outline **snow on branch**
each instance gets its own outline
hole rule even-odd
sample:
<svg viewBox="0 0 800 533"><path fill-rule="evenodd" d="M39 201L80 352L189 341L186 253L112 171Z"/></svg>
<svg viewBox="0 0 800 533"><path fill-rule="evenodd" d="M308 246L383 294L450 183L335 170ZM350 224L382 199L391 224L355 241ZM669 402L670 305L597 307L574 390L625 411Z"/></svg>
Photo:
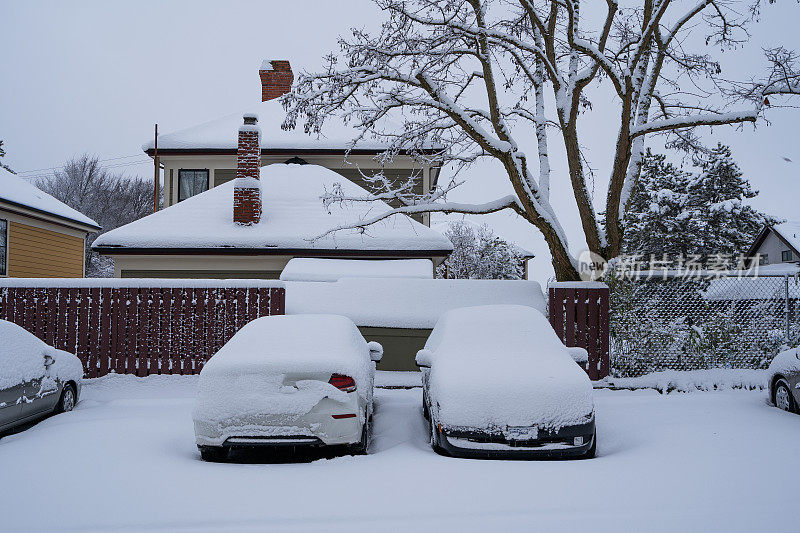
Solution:
<svg viewBox="0 0 800 533"><path fill-rule="evenodd" d="M721 125L726 125L747 122L755 122L758 116L758 111L743 111L741 112L719 113L704 114L689 116L682 116L669 119L651 121L645 124L631 128L631 138L635 138L639 136L669 130L673 130L690 127Z"/></svg>

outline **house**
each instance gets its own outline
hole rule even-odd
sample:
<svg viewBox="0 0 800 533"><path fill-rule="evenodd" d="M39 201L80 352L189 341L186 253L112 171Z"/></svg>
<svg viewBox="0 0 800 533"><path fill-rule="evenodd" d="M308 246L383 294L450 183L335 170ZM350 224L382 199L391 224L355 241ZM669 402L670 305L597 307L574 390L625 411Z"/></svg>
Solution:
<svg viewBox="0 0 800 533"><path fill-rule="evenodd" d="M255 114L245 114L238 130L237 177L186 197L164 209L102 235L93 243L93 249L114 259L116 277L204 278L247 278L276 279L290 260L294 258L385 259L425 259L431 263L431 269L443 261L452 250L452 244L443 235L400 213L361 229L347 229L331 232L333 228L356 224L390 207L381 201L369 202L323 203L321 196L325 191L340 191L348 197L368 197L369 193L337 172L318 164L276 163L263 166L263 143Z"/></svg>
<svg viewBox="0 0 800 533"><path fill-rule="evenodd" d="M0 167L0 277L83 277L85 266L85 244L87 235L100 230L99 225L93 220L63 203L24 180Z"/></svg>
<svg viewBox="0 0 800 533"><path fill-rule="evenodd" d="M302 123L288 131L281 128L286 114L278 98L289 91L294 78L289 61L282 60L264 61L258 73L261 81L261 102L253 105L243 112L234 113L212 121L168 134L160 135L143 146L144 151L156 160L164 169L164 206L171 206L202 192L224 184L235 178L237 165L237 143L236 132L244 113L257 114L262 132L260 148L260 164L264 166L277 163L308 163L328 168L364 189L371 190L369 178L378 172L393 183L411 183L416 193L435 188L440 168L435 162L417 159L406 153L399 154L390 162L382 162L375 157L386 149L386 144L366 138L352 144L360 133L337 117L327 117L320 135L305 134ZM422 223L430 225L428 214L414 215ZM431 146L421 152L435 153L435 147Z"/></svg>
<svg viewBox="0 0 800 533"><path fill-rule="evenodd" d="M792 263L800 263L800 221L789 221L779 224L765 226L756 238L747 253L747 257L753 259L759 257L759 265L768 265Z"/></svg>

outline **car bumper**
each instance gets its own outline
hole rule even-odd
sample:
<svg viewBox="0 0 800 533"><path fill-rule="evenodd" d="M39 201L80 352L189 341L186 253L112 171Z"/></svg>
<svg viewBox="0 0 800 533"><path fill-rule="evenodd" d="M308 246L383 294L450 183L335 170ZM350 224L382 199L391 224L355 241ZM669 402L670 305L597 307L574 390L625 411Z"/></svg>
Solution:
<svg viewBox="0 0 800 533"><path fill-rule="evenodd" d="M235 417L220 421L194 420L196 443L199 447L249 448L258 447L312 447L357 444L361 439L366 410L361 405L356 397L352 402L345 404L326 399L317 404L311 411L303 415L288 415L272 414L250 415L246 417ZM333 418L346 414L354 414L357 416L344 418Z"/></svg>
<svg viewBox="0 0 800 533"><path fill-rule="evenodd" d="M502 434L467 428L442 428L439 437L439 446L451 456L475 458L502 458L525 459L550 458L575 458L585 456L594 445L595 433L595 422L593 420L583 424L563 427L557 430L546 431L540 430L537 440L518 441L506 439ZM575 438L581 438L581 444L575 444Z"/></svg>

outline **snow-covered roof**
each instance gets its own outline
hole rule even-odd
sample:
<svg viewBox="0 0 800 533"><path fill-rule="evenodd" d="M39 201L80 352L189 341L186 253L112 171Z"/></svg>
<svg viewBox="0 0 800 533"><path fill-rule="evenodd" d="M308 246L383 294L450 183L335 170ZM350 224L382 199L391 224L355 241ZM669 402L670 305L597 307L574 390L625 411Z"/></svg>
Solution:
<svg viewBox="0 0 800 533"><path fill-rule="evenodd" d="M324 122L321 134L306 134L300 121L293 130L283 130L281 126L287 116L279 100L275 99L253 105L241 112L235 113L198 125L158 136L158 150L236 150L238 141L237 133L242 121L243 114L254 113L258 116L258 124L261 129L261 148L276 150L347 150L353 148L374 151L381 151L387 148L386 143L373 139L364 138L355 147L351 142L358 137L359 132L336 116L329 116ZM146 151L154 148L154 140L150 140L141 146Z"/></svg>
<svg viewBox="0 0 800 533"><path fill-rule="evenodd" d="M25 180L0 167L0 202L6 202L51 215L55 217L99 229L98 223L81 213L39 189Z"/></svg>
<svg viewBox="0 0 800 533"><path fill-rule="evenodd" d="M358 202L353 204L324 206L320 196L338 182L347 196L367 196L366 191L333 171L317 165L295 165L275 164L261 168L262 214L260 222L251 226L243 226L233 223L233 180L102 235L95 241L93 247L107 251L111 248L154 249L198 249L317 250L400 251L448 253L453 245L441 234L403 215L395 215L368 227L363 233L358 230L342 230L317 239L324 232L344 224L355 223L367 216L390 209L384 202Z"/></svg>
<svg viewBox="0 0 800 533"><path fill-rule="evenodd" d="M312 258L292 258L280 274L280 279L284 281L318 281L333 282L345 277L390 278L410 278L433 279L433 266L431 261L427 259L389 260L382 259L365 260Z"/></svg>
<svg viewBox="0 0 800 533"><path fill-rule="evenodd" d="M773 230L777 233L792 246L795 250L800 252L800 221L787 221L780 224L773 226Z"/></svg>
<svg viewBox="0 0 800 533"><path fill-rule="evenodd" d="M443 313L456 308L481 305L514 304L530 306L545 314L544 296L540 284L534 281L520 280L420 279L364 278L344 278L336 282L286 282L286 314L324 313L345 315L359 326L409 328L432 328Z"/></svg>
<svg viewBox="0 0 800 533"><path fill-rule="evenodd" d="M777 277L740 278L730 277L711 280L708 287L703 293L703 298L709 301L732 301L755 300L767 300L784 301L787 288L785 278ZM800 285L795 278L789 278L788 283L789 299L800 299Z"/></svg>

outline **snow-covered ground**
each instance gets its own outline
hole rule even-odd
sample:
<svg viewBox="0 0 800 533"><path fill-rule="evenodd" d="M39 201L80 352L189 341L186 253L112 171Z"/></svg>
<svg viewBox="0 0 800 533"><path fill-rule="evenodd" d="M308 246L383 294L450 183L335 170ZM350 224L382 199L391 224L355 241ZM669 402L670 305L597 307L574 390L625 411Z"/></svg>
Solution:
<svg viewBox="0 0 800 533"><path fill-rule="evenodd" d="M791 530L800 462L800 417L767 405L765 392L741 390L661 394L652 390L626 391L595 390L599 443L598 458L587 461L520 462L455 459L435 455L429 448L421 410L421 389L377 390L376 436L369 456L335 458L297 464L214 464L201 462L195 446L190 411L197 378L109 376L86 382L83 399L74 412L52 417L21 433L0 439L0 528L4 531L88 530L173 531L378 531L417 528L466 531L506 530L519 525L525 530L658 531L740 531Z"/></svg>

